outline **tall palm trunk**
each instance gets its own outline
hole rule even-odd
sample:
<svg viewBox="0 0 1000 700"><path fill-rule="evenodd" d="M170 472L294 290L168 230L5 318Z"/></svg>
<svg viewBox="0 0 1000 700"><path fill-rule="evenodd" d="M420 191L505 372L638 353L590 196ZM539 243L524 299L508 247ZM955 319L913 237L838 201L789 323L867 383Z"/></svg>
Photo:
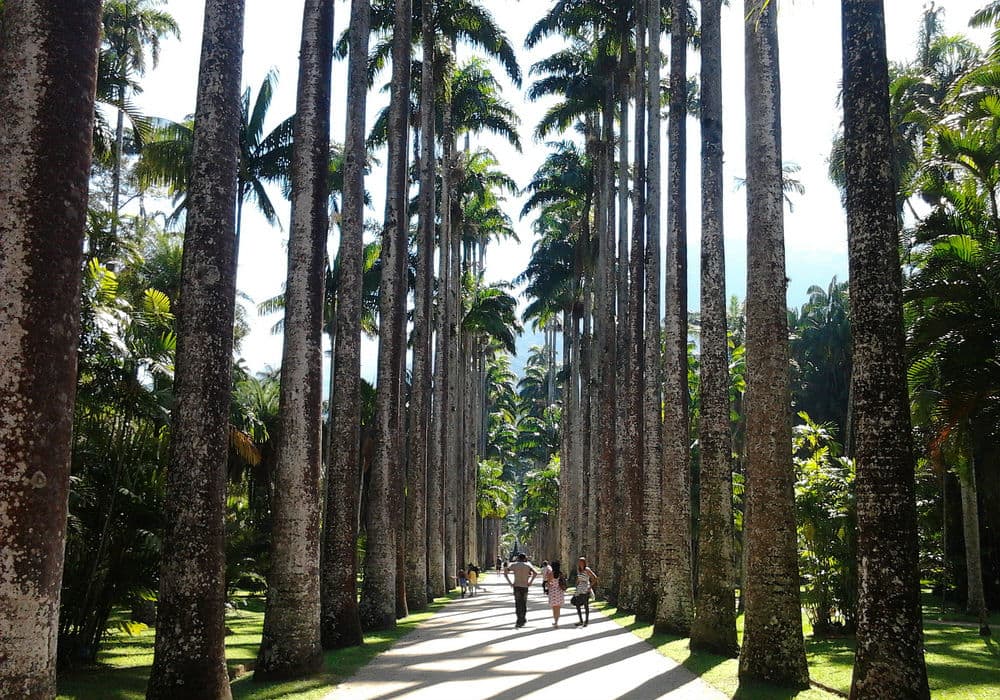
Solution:
<svg viewBox="0 0 1000 700"><path fill-rule="evenodd" d="M618 588L618 553L620 549L620 534L623 529L619 524L619 519L624 510L621 505L624 501L622 492L624 467L630 447L626 438L626 410L629 404L618 395L628 386L630 365L628 308L629 292L629 137L629 120L630 86L626 71L623 67L620 72L619 136L617 257L614 268L616 290L614 368L617 392L614 407L614 455L616 460L609 489L613 491L616 505L612 516L599 522L597 568L602 578L602 594L610 600L616 600L615 593Z"/></svg>
<svg viewBox="0 0 1000 700"><path fill-rule="evenodd" d="M291 678L313 672L321 666L320 621L320 579L319 575L322 441L322 331L325 295L326 242L329 222L328 205L329 140L334 20L334 0L306 0L304 7L293 156L292 203L285 302L284 338L280 392L280 419L271 513L272 524L267 604L255 675L262 679Z"/></svg>
<svg viewBox="0 0 1000 700"><path fill-rule="evenodd" d="M902 309L902 274L899 260L893 170L893 134L889 110L884 11L881 1L842 0L846 201L851 288L853 436L855 448L859 579L857 644L851 697L930 697L923 651L913 454L906 378Z"/></svg>
<svg viewBox="0 0 1000 700"><path fill-rule="evenodd" d="M687 224L686 219L687 59L687 0L671 0L670 106L669 111L669 199L668 222L664 369L663 496L666 503L662 525L663 583L656 611L656 628L661 631L688 636L693 615L690 489L687 341ZM657 11L650 11L650 101L658 96L659 57L653 41L659 37L659 1L651 0ZM650 199L653 199L653 160L659 156L651 140L659 137L659 105L650 104ZM658 349L658 332L652 342L647 336L647 358L654 357ZM659 330L649 318L647 334ZM647 303L652 307L659 296L654 297L647 292ZM650 216L659 209L657 202L649 207ZM650 249L660 251L656 234L656 245Z"/></svg>
<svg viewBox="0 0 1000 700"><path fill-rule="evenodd" d="M738 653L734 594L732 487L728 349L725 280L725 254L723 220L722 79L721 0L702 0L701 59L702 222L701 265L701 357L699 438L700 454L698 554L698 581L694 620L691 629L691 649L735 657Z"/></svg>
<svg viewBox="0 0 1000 700"><path fill-rule="evenodd" d="M0 537L4 552L0 568L0 697L51 698L56 694L56 650L65 541L79 329L81 263L91 159L100 3L95 0L75 3L70 10L61 2L47 1L7 4L0 25L0 104L6 123L0 134L0 338L0 486Z"/></svg>
<svg viewBox="0 0 1000 700"><path fill-rule="evenodd" d="M623 470L625 523L622 532L622 560L618 605L625 611L637 610L642 583L641 549L647 523L642 515L648 505L645 501L645 481L648 476L643 467L644 439L643 405L645 290L644 260L646 193L646 117L647 111L646 40L646 0L636 0L636 59L634 88L636 97L634 159L635 180L630 258L630 279L628 321L629 329L628 350L631 354L625 394L625 452L622 456L625 466Z"/></svg>
<svg viewBox="0 0 1000 700"><path fill-rule="evenodd" d="M426 484L426 536L428 593L431 598L443 596L446 590L443 521L443 474L439 459L428 459L431 427L432 316L434 234L435 220L435 113L436 77L433 70L435 41L434 23L435 3L431 0L421 0L422 64L420 108L420 149L419 231L415 296L412 384L410 405L409 482L414 485L413 503L420 499L420 484ZM424 546L423 541L415 538L417 524L412 521L415 514L411 514L410 547Z"/></svg>
<svg viewBox="0 0 1000 700"><path fill-rule="evenodd" d="M362 467L360 463L360 344L365 152L364 136L367 89L366 66L370 16L368 0L353 0L351 7L343 204L339 255L340 261L337 306L337 340L334 365L336 390L333 400L333 434L327 478L326 506L321 563L321 631L323 648L330 649L362 644L363 625L374 629L395 624L394 533L390 528L388 475L372 473L367 511L369 532L362 604L368 603L368 618L363 620L357 598L357 535ZM374 574L369 578L369 567L374 561Z"/></svg>
<svg viewBox="0 0 1000 700"><path fill-rule="evenodd" d="M600 551L601 523L612 521L616 507L614 433L617 382L615 374L615 295L616 289L614 275L615 253L615 220L616 202L614 188L615 167L614 150L614 81L609 78L606 85L602 114L601 173L600 186L603 212L598 234L597 270L596 275L597 315L595 320L596 354L592 376L592 385L597 387L594 417L595 426L594 469L591 488L591 507L581 554ZM569 568L574 559L563 560ZM609 536L608 530L604 528L603 536Z"/></svg>
<svg viewBox="0 0 1000 700"><path fill-rule="evenodd" d="M392 629L396 622L396 532L393 508L396 501L393 493L398 485L398 475L390 472L386 463L382 469L371 469L365 522L366 542L362 592L359 607L362 628L368 630ZM360 322L360 303L363 239L363 170L365 159L364 131L367 84L365 77L370 23L370 9L368 0L354 0L352 4L349 91L349 114L345 152L356 172L352 172L352 180L345 180L345 204L349 188L353 188L351 219L346 221L348 210L345 206L345 220L341 240L341 286L345 284L344 269L344 246L349 245L352 258L351 279L351 304L358 303L355 312L351 314L351 324ZM352 340L360 339L360 324L351 327ZM352 368L356 374L361 370L358 364ZM357 425L360 421L353 415L351 419Z"/></svg>
<svg viewBox="0 0 1000 700"><path fill-rule="evenodd" d="M450 305L450 296L448 292L450 247L444 237L445 224L443 220L439 232L437 298L435 310L435 335L434 376L432 388L432 437L430 441L429 458L440 472L444 562L446 588L450 589L457 570L455 517L456 489L460 488L460 484L456 483L448 441L450 412L450 391L455 389L449 384L450 351L451 340L449 335ZM447 200L442 196L441 210L443 219Z"/></svg>
<svg viewBox="0 0 1000 700"><path fill-rule="evenodd" d="M979 500L974 459L970 459L967 473L960 478L960 488L962 509L963 536L965 547L966 572L967 580L967 599L966 610L967 614L976 616L980 626L980 635L986 637L991 636L988 621L988 615L984 587L980 533Z"/></svg>
<svg viewBox="0 0 1000 700"><path fill-rule="evenodd" d="M153 666L148 683L147 698L229 698L230 694L224 651L225 560L224 545L224 512L230 400L236 266L235 209L237 198L238 136L240 127L240 93L244 0L210 0L206 3L182 274L169 467L166 487L165 528L161 558L158 623Z"/></svg>
<svg viewBox="0 0 1000 700"><path fill-rule="evenodd" d="M393 57L390 109L390 128L385 225L383 236L383 268L392 271L384 276L380 290L380 315L379 376L376 399L378 415L374 465L398 477L407 474L394 491L394 512L405 514L397 519L397 551L402 554L402 566L397 565L397 578L403 577L407 610L421 610L427 607L426 522L426 491L423 477L410 479L405 454L406 428L404 390L407 280L406 274L409 234L408 192L409 188L408 159L410 75L412 52L412 0L396 0L392 49ZM411 535L419 547L407 541Z"/></svg>
<svg viewBox="0 0 1000 700"><path fill-rule="evenodd" d="M788 373L789 356L786 301L781 150L780 92L777 29L777 0L745 0L746 67L746 155L748 224L747 339L747 456L745 532L746 562L746 609L744 642L740 658L740 678L800 687L809 684L802 633L791 451L791 424Z"/></svg>
<svg viewBox="0 0 1000 700"><path fill-rule="evenodd" d="M664 441L661 413L663 370L660 344L661 166L660 13L660 0L646 0L645 23L640 29L647 36L646 79L647 100L646 128L647 138L646 203L646 237L644 255L644 331L642 348L644 372L642 390L643 450L642 454L644 499L642 552L643 561L650 562L653 574L642 577L636 608L637 617L642 620L659 622L657 615L658 602L667 594L667 577L675 574L663 558L675 550L681 533L662 529L669 511L679 507L665 480L676 465L671 461L664 469L663 453ZM667 377L666 414L668 427L677 423L670 418L677 416L676 391L672 375ZM668 335L667 361L672 359L672 336ZM673 179L671 179L671 217L674 213ZM673 163L676 144L671 140L670 155ZM669 296L674 287L668 287L667 305L676 301ZM671 136L675 122L671 113ZM668 255L673 238L668 240Z"/></svg>
<svg viewBox="0 0 1000 700"><path fill-rule="evenodd" d="M451 95L445 89L442 103L443 119L441 174L441 204L439 238L439 307L444 311L439 316L438 332L443 340L443 351L440 357L441 374L435 379L435 399L441 402L440 423L436 435L439 442L440 456L445 476L444 500L445 508L445 565L448 577L456 576L462 554L461 509L464 486L460 469L461 453L456 442L459 426L460 391L457 374L460 349L457 329L458 299L454 291L456 265L460 265L460 248L452 246L453 226L453 167L455 135L452 126ZM449 67L441 83L446 84L451 80Z"/></svg>

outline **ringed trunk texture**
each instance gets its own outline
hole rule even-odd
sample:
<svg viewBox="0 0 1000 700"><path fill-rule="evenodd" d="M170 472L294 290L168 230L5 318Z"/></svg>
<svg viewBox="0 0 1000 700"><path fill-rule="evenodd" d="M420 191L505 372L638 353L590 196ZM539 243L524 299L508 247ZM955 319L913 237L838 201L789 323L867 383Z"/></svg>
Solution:
<svg viewBox="0 0 1000 700"><path fill-rule="evenodd" d="M910 414L906 379L902 308L902 277L898 249L893 168L893 136L889 110L884 9L880 1L843 0L842 8L845 150L853 367L851 391L856 483L859 586L857 648L851 692L851 698L929 698L929 688L924 658L919 583L916 504Z"/></svg>
<svg viewBox="0 0 1000 700"><path fill-rule="evenodd" d="M604 157L602 185L607 212L600 233L598 314L596 331L597 337L598 365L597 456L594 488L596 495L596 507L588 526L589 535L585 547L577 555L593 560L595 551L611 551L612 543L604 544L602 538L611 538L611 532L607 525L612 524L617 507L615 437L615 408L618 388L615 359L616 330L615 325L615 275L616 233L615 217L616 205L614 186L614 86L609 82L605 97L606 105L602 119L604 130L602 153ZM563 559L564 565L571 571L576 557Z"/></svg>
<svg viewBox="0 0 1000 700"><path fill-rule="evenodd" d="M746 0L746 153L748 229L747 336L747 359L746 574L746 605L745 632L740 660L741 681L761 681L794 687L806 687L809 681L802 634L794 502L789 385L789 350L786 305L781 146L780 91L777 28L777 0Z"/></svg>
<svg viewBox="0 0 1000 700"><path fill-rule="evenodd" d="M407 471L405 397L406 298L408 294L406 270L409 243L408 174L409 92L412 52L412 0L396 0L392 49L393 53L386 211L383 239L384 269L393 271L384 277L380 291L380 336L377 396L378 418L376 427L375 466L386 469L397 479L404 474L394 493L396 501L392 511L403 516L397 519L397 548L402 552L402 567L397 567L397 574L405 583L406 609L421 610L427 607L426 548L426 494L423 475L417 480Z"/></svg>
<svg viewBox="0 0 1000 700"><path fill-rule="evenodd" d="M984 592L982 564L982 553L980 537L980 522L978 504L978 493L974 463L970 463L967 475L960 480L962 511L963 535L965 550L967 585L967 596L966 613L976 616L980 626L980 634L987 637L991 634L988 623L988 615Z"/></svg>
<svg viewBox="0 0 1000 700"><path fill-rule="evenodd" d="M662 561L663 565L662 586L656 612L656 629L684 636L689 634L693 616L692 543L690 503L691 496L689 446L689 402L687 352L688 325L686 188L687 136L687 0L673 0L671 4L672 23L670 76L668 221L664 368L663 485ZM650 42L659 38L659 1L656 18L650 17ZM651 125L659 123L658 109L650 107ZM659 70L654 75L651 64L650 76L658 79ZM647 352L651 355L654 349L651 345ZM650 100L655 95L651 87ZM659 65L659 51L655 53Z"/></svg>
<svg viewBox="0 0 1000 700"><path fill-rule="evenodd" d="M235 210L236 206L244 0L209 0L206 4L182 273L169 467L167 479L156 642L153 665L147 688L147 699L185 697L213 699L231 697L225 659L224 638L225 577L224 526L236 268Z"/></svg>
<svg viewBox="0 0 1000 700"><path fill-rule="evenodd" d="M420 154L419 231L415 304L413 367L413 381L410 406L411 410L409 455L414 484L424 478L426 485L426 536L429 598L443 597L448 589L448 573L445 568L444 522L444 474L440 460L431 452L433 420L432 411L441 408L438 404L432 405L432 351L434 341L433 282L436 207L435 186L436 173L435 136L435 117L436 76L432 70L435 41L434 23L435 3L430 0L422 0L421 9L423 74L421 79L420 120L421 150Z"/></svg>
<svg viewBox="0 0 1000 700"><path fill-rule="evenodd" d="M643 379L644 375L644 325L645 287L644 262L646 191L646 149L647 83L645 53L646 21L646 0L636 0L636 29L637 41L634 91L636 97L634 159L635 182L629 276L628 331L629 374L625 394L625 426L624 437L627 450L622 456L625 466L622 470L625 521L622 530L622 549L620 574L618 578L618 607L625 611L636 612L642 585L642 545L644 537L645 480L651 476L644 469Z"/></svg>
<svg viewBox="0 0 1000 700"><path fill-rule="evenodd" d="M366 73L370 15L367 0L352 0L350 23L350 45L345 152L343 207L339 255L340 271L336 313L337 325L333 438L327 476L326 513L321 570L322 611L321 616L322 644L325 650L363 644L361 615L356 591L358 518L362 472L360 441L360 355L362 274L365 147ZM367 623L375 628L380 623L392 626L395 621L395 559L394 534L388 522L380 522L375 537L368 540L363 602L374 600ZM367 511L368 525L384 517L390 495L382 474L372 473ZM371 580L367 576L369 560L378 559L378 569Z"/></svg>
<svg viewBox="0 0 1000 700"><path fill-rule="evenodd" d="M80 315L80 280L92 145L100 3L92 0L72 4L42 0L7 4L0 25L0 104L6 123L0 134L0 337L0 479L0 538L0 697L38 699L54 697L56 690L56 651L65 542Z"/></svg>
<svg viewBox="0 0 1000 700"><path fill-rule="evenodd" d="M700 467L698 551L698 583L690 645L692 649L733 657L738 653L734 592L734 537L732 507L732 481L729 385L729 362L726 308L723 202L722 89L720 0L702 0L701 59L702 218L701 259L701 413L699 423Z"/></svg>
<svg viewBox="0 0 1000 700"><path fill-rule="evenodd" d="M663 529L666 513L674 504L666 490L664 462L661 382L663 378L660 345L661 200L660 77L660 0L646 0L645 26L641 27L648 41L646 68L647 109L646 236L644 258L644 313L643 358L644 372L642 392L644 498L643 519L643 561L650 563L652 574L643 575L636 610L637 618L647 621L657 620L658 601L666 594L665 576L672 575L664 559L672 545L669 539L671 534ZM676 407L668 404L666 408L668 418Z"/></svg>
<svg viewBox="0 0 1000 700"><path fill-rule="evenodd" d="M320 547L322 436L322 331L325 294L326 242L329 222L328 205L329 140L334 20L334 0L307 0L304 6L293 158L292 203L285 302L284 344L281 368L280 417L274 491L271 503L272 529L267 604L254 678L261 679L293 678L315 672L321 666L319 557Z"/></svg>
<svg viewBox="0 0 1000 700"><path fill-rule="evenodd" d="M352 287L346 293L351 295L351 304L358 303L352 314L352 334L359 339L364 210L365 123L367 54L370 29L370 9L368 0L354 0L352 4L350 69L348 95L349 112L345 150L349 163L359 170L351 172L352 180L345 180L345 206L347 202L347 193L351 192L351 211L346 206L342 243L350 241L352 261ZM370 474L365 527L366 543L362 591L359 607L362 628L366 630L382 630L396 627L396 571L397 567L396 522L393 507L396 503L395 492L399 476L390 472L384 462L381 469L372 469ZM344 285L343 268L345 257L341 252L341 284Z"/></svg>

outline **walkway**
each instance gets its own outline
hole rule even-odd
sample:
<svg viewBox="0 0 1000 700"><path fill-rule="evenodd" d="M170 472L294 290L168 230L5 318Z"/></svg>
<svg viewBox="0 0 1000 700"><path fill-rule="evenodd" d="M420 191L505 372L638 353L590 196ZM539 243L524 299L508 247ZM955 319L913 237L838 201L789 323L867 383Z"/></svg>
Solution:
<svg viewBox="0 0 1000 700"><path fill-rule="evenodd" d="M537 580L529 595L527 627L516 631L512 593L503 578L491 573L483 584L487 590L471 598L457 600L397 643L333 692L324 700L356 700L372 698L424 698L436 700L513 700L521 698L626 698L636 700L667 698L674 700L721 700L725 696L614 622L593 611L588 628L575 628L576 612L567 602L558 630L551 627L551 613Z"/></svg>

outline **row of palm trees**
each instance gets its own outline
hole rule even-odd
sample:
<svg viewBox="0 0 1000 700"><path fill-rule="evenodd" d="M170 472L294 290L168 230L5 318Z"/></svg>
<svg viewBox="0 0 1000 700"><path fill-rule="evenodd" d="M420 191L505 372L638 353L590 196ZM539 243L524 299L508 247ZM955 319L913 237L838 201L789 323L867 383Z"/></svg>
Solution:
<svg viewBox="0 0 1000 700"><path fill-rule="evenodd" d="M809 680L803 642L793 487L783 216L783 188L776 1L746 0L746 43L748 274L746 346L745 503L742 604L746 614L742 646L738 648L735 617L729 376L722 210L722 126L720 2L701 2L702 253L699 525L695 544L691 529L689 468L684 125L689 106L685 56L696 27L686 2L641 1L633 4L556 3L529 35L529 43L556 31L570 37L569 47L536 64L529 96L559 95L537 128L539 137L575 126L585 143L558 142L528 188L533 193L523 212L537 211L538 242L524 277L537 319L561 318L566 352L560 514L561 558L578 547L594 555L611 601L666 631L691 637L692 647L740 657L740 678L803 687ZM897 222L885 216L889 152L888 89L881 3L844 1L845 120L851 163L847 180L852 279L851 320L865 328L853 335L852 438L858 476L859 557L868 562L861 575L855 693L862 697L897 691L916 698L928 695L920 638L913 459L902 357L901 273L895 248ZM668 103L667 209L665 275L660 270L660 112ZM663 30L671 32L670 79L663 85L659 49ZM892 580L905 582L890 593L885 587Z"/></svg>
<svg viewBox="0 0 1000 700"><path fill-rule="evenodd" d="M449 574L476 553L475 478L481 441L486 349L513 325L513 302L502 290L478 285L488 234L509 232L488 158L458 153L458 138L469 131L448 71L458 40L471 41L520 78L509 43L486 12L469 0L352 2L348 43L350 68L325 518L321 516L321 353L329 183L329 116L333 1L306 1L295 132L279 447L268 605L257 671L263 677L288 677L313 671L323 647L359 643L361 628L380 629L450 587ZM556 32L571 38L569 47L537 65L532 95L562 95L538 128L541 136L581 123L586 148L561 143L530 186L540 240L527 276L532 288L549 293L532 313L562 323L569 372L564 394L562 543L592 550L617 603L707 649L735 653L728 421L721 206L720 0L703 0L701 14L703 163L703 356L702 459L698 586L693 585L688 476L683 116L689 106L684 56L695 26L684 1L638 0L635 4L558 2L529 36L529 43ZM0 677L0 695L53 696L79 312L80 263L94 118L101 3L6 3L0 32L0 104L11 125L0 137L0 240L0 386L10 399L0 406L0 512L7 554L0 564L0 656L9 661ZM224 658L223 524L235 295L243 0L208 0L187 196L187 215L156 650L148 697L230 697ZM857 467L860 580L855 695L928 696L920 637L912 458L904 368L892 130L881 2L844 0L845 167L851 256L853 343L852 426ZM748 196L746 618L740 677L796 685L806 684L791 486L776 0L746 0ZM383 246L376 453L370 465L362 600L356 597L360 329L369 37L375 28L394 61L387 133L390 155ZM671 35L666 275L660 270L660 39L665 27ZM406 401L410 121L414 114L418 194L410 401ZM666 278L665 350L661 352L660 276ZM417 35L423 61L411 62ZM643 561L664 564L651 576ZM419 76L417 110L409 103Z"/></svg>
<svg viewBox="0 0 1000 700"><path fill-rule="evenodd" d="M470 40L499 57L512 77L518 77L511 47L488 13L472 3L354 3L348 36L351 104L342 167L341 249L336 263L335 317L325 316L326 252L331 184L330 120L333 2L317 0L305 5L297 114L266 136L262 127L274 81L266 80L255 102L240 92L243 3L207 2L197 112L185 125L134 120L129 134L151 138L137 169L140 181L167 185L180 197L187 228L178 318L175 387L158 605L160 628L148 697L173 697L184 687L207 697L229 696L224 656L223 514L229 425L236 260L241 203L254 196L266 214L275 212L263 185L290 176L291 211L288 282L281 298L285 339L280 396L281 409L270 503L271 545L268 604L257 670L260 678L288 677L314 671L324 647L361 643L361 630L393 626L397 616L451 587L448 573L476 552L475 467L483 447L486 359L497 348L513 349L515 302L502 286L482 283L488 241L513 234L501 202L514 186L487 151L458 152L458 137L487 128L518 142L515 112L497 94L498 84L482 61L454 67L455 41ZM5 529L13 532L2 597L5 657L17 661L0 674L0 695L52 697L67 471L30 471L37 486L22 490L20 465L69 466L48 451L62 445L57 429L41 445L22 430L5 453ZM94 111L94 61L76 61L88 44L76 38L101 35L86 7L57 22L50 7L31 11L16 3L4 13L5 86L33 79L63 87L90 111L70 110L51 123L74 141L71 149L47 130L27 147L15 139L5 140L14 174L31 175L35 163L59 154L66 178L88 172ZM363 113L372 66L366 45L372 28L391 46L394 73L389 117L389 196L382 244L377 452L363 476L359 454L362 270L367 252L362 239L368 147ZM65 292L78 286L79 272L62 274L55 256L56 284L44 295L36 283L11 286L3 337L16 337L14 328L34 329L31 340L64 354L75 347L76 298ZM5 279L32 279L36 264L16 252L76 231L76 222L38 222L31 210L12 211L25 191L42 194L62 186L86 199L87 182L54 179L46 189L12 179L5 191L13 234L4 238ZM412 133L424 144L414 169L421 177L414 328L414 387L407 407L405 378L406 304L410 284L409 116L420 111ZM11 391L29 397L10 424L18 427L29 412L57 427L34 409L36 391L62 391L72 407L71 385L56 380L73 375L72 354L47 368L63 373L52 377L27 365L29 342L4 362ZM320 334L325 327L335 339L324 517L321 521L322 414ZM366 573L360 608L357 601L356 561L359 499L364 475L367 490ZM6 51L25 50L38 34L54 52L38 65L14 65ZM37 305L24 306L17 293L61 300L66 318L57 323ZM423 34L427 71L411 61L413 26ZM430 565L409 567L405 554L427 551L429 532L434 556ZM123 135L112 155L116 193L122 188ZM81 268L78 244L59 241L63 262ZM152 38L177 32L168 15L159 16ZM27 611L47 599L47 622ZM408 440L418 445L409 463L400 462ZM35 539L42 530L50 554L42 556ZM124 2L125 14L155 8ZM38 127L26 115L21 136ZM66 157L85 148L73 170ZM61 48L72 44L72 71ZM405 468L407 519L402 519ZM418 569L408 588L403 573ZM437 279L432 260L441 254ZM427 466L440 470L427 480Z"/></svg>

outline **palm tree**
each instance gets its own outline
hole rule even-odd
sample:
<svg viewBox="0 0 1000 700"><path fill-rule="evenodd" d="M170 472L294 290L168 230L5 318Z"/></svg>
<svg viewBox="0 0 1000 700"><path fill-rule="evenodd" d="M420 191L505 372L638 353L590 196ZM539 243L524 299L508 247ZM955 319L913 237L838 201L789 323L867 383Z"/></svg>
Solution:
<svg viewBox="0 0 1000 700"><path fill-rule="evenodd" d="M809 685L802 630L793 488L794 478L791 450L791 423L788 383L788 350L781 155L780 87L778 73L777 4L774 0L746 0L747 208L748 212L747 355L746 443L745 588L746 608L744 640L740 658L740 678L800 687Z"/></svg>
<svg viewBox="0 0 1000 700"><path fill-rule="evenodd" d="M208 0L206 8L194 138L179 317L175 385L176 404L173 411L158 612L160 625L147 692L149 700L174 697L197 689L200 697L227 698L231 696L225 662L224 637L224 507L235 293L236 232L233 214L237 201L239 113L244 0Z"/></svg>
<svg viewBox="0 0 1000 700"><path fill-rule="evenodd" d="M248 200L255 202L260 212L270 225L280 225L275 206L267 191L267 184L278 184L287 190L291 171L294 116L286 118L265 135L264 128L279 76L273 70L264 77L255 98L248 86L241 95L241 125L239 139L238 197L236 211L236 236L239 243L244 205ZM178 203L169 219L177 220L184 216L188 206L188 183L191 172L195 122L189 119L180 123L163 120L152 120L153 129L144 147L136 173L141 185L165 185ZM337 156L331 152L331 178Z"/></svg>
<svg viewBox="0 0 1000 700"><path fill-rule="evenodd" d="M686 53L688 48L687 0L673 0L670 4L671 20L671 49L669 135L670 144L668 236L666 258L666 282L665 343L663 378L664 419L663 430L663 496L668 504L662 528L664 563L663 586L657 606L657 628L677 634L689 635L693 613L693 602L690 500L688 354L687 273L686 173L687 95ZM648 339L647 367L659 348L658 335ZM651 199L660 191L653 187L654 159L650 156L650 212L655 205ZM653 125L658 125L658 103L650 103L651 140L654 132ZM655 54L653 43L657 39L650 19L651 63ZM647 312L658 308L657 302L647 292ZM658 332L658 325L647 319L647 334ZM651 102L659 93L650 85ZM650 66L650 81L658 78ZM648 237L655 236L651 222Z"/></svg>
<svg viewBox="0 0 1000 700"><path fill-rule="evenodd" d="M701 55L702 209L701 288L701 356L699 442L700 448L698 558L698 580L695 614L691 629L691 648L734 657L738 652L734 598L731 436L730 426L729 373L725 283L725 253L723 229L722 129L721 0L702 0Z"/></svg>
<svg viewBox="0 0 1000 700"><path fill-rule="evenodd" d="M158 64L161 40L169 36L179 37L179 28L172 16L158 7L166 0L111 0L103 5L103 40L106 47L102 53L107 63L114 94L113 99L117 115L113 156L111 221L113 237L118 224L125 127L124 121L128 108L129 92L136 92L135 78L144 75L147 67L147 50L153 69Z"/></svg>
<svg viewBox="0 0 1000 700"><path fill-rule="evenodd" d="M271 513L272 524L267 606L255 673L260 679L297 677L317 670L322 662L320 635L320 476L322 464L322 331L324 319L326 244L329 223L328 206L329 139L334 26L334 0L308 0L304 6L293 158L291 227L285 300L285 315L281 383L281 427L278 433L277 457Z"/></svg>
<svg viewBox="0 0 1000 700"><path fill-rule="evenodd" d="M395 625L395 540L387 510L392 502L388 473L373 473L369 501L367 531L378 536L369 539L361 604L356 595L357 515L361 476L358 463L360 416L360 354L365 148L365 119L367 99L367 59L371 14L368 0L353 0L351 7L349 69L343 207L341 227L339 288L337 303L337 325L331 451L327 472L327 497L321 572L323 646L327 649L362 644L361 626L377 629Z"/></svg>
<svg viewBox="0 0 1000 700"><path fill-rule="evenodd" d="M407 260L409 249L409 151L408 146L412 49L412 0L397 0L393 36L391 102L389 109L390 139L385 222L383 233L383 271L380 295L381 331L380 335L377 398L378 419L373 469L385 469L396 481L392 511L396 513L397 579L397 618L405 615L409 609L422 610L427 604L426 551L424 531L426 527L424 485L407 484L405 450L406 425L404 407L406 336L406 300L408 295ZM414 536L421 546L410 546L407 542L406 509L415 509L413 521L421 532ZM421 492L419 499L414 497L413 490L418 488ZM407 500L404 490L411 495Z"/></svg>
<svg viewBox="0 0 1000 700"><path fill-rule="evenodd" d="M444 495L444 474L439 460L431 460L428 455L432 408L430 397L432 368L432 304L434 236L436 213L435 101L438 77L434 68L435 42L434 19L437 9L435 0L424 0L419 4L422 60L419 126L420 137L417 254L417 273L414 293L412 373L409 413L407 483L413 485L407 516L408 548L423 547L426 540L427 598L443 597L448 587L445 560L443 521ZM413 505L417 498L426 503L426 511L422 515L419 508Z"/></svg>
<svg viewBox="0 0 1000 700"><path fill-rule="evenodd" d="M0 566L0 653L5 660L0 673L0 697L53 698L56 690L56 643L64 551L79 327L81 251L87 212L87 186L91 162L100 2L88 0L67 11L62 3L47 1L6 7L0 29L0 103L8 124L0 136L0 157L6 165L0 179L0 309L0 337L19 341L3 343L0 388L7 399L0 406L0 421L5 426L0 441L0 506L5 514L3 562Z"/></svg>
<svg viewBox="0 0 1000 700"><path fill-rule="evenodd" d="M902 308L902 275L899 261L895 199L896 186L892 176L893 145L888 102L888 67L886 55L884 13L881 3L842 0L844 88L845 160L850 267L853 372L852 391L856 475L859 581L857 645L851 697L871 697L889 693L923 699L930 696L923 650L913 453L905 371Z"/></svg>
<svg viewBox="0 0 1000 700"><path fill-rule="evenodd" d="M358 195L348 210L348 188L344 193L344 223L341 238L341 288L345 294L338 303L340 342L347 336L353 347L349 362L343 368L338 357L337 372L350 371L356 383L360 371L359 336L357 329L361 282L360 278L363 216L363 169L365 154L365 109L367 89L366 74L371 11L367 0L358 0L351 5L351 50L350 57L351 83L347 102L352 106L347 125L348 142L346 150L348 160L357 170L353 179L345 178L345 185ZM359 610L362 627L370 630L389 629L396 626L396 527L393 515L394 493L397 477L385 468L370 472L367 515L365 526L367 546L365 552L364 579ZM357 455L355 444L346 440L337 447L349 458ZM357 414L339 414L335 423L359 423ZM342 469L356 468L357 460L352 459L340 465L341 456L336 459L338 479ZM347 265L348 251L356 248L356 265ZM342 561L327 559L327 566L342 567ZM335 501L329 500L328 507L336 508ZM338 398L342 388L338 380Z"/></svg>

